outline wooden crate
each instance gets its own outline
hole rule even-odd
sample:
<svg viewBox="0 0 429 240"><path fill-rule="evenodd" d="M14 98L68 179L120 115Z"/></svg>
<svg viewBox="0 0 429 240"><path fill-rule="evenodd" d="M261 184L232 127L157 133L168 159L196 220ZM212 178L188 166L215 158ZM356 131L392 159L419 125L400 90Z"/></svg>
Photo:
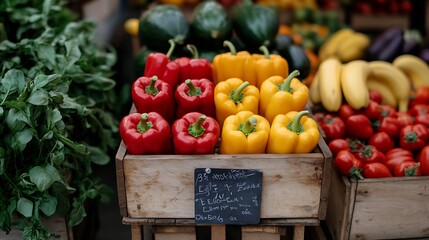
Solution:
<svg viewBox="0 0 429 240"><path fill-rule="evenodd" d="M376 179L366 179L362 181L350 180L334 171L332 176L326 224L333 239L404 239L425 237L429 237L429 176L413 177L403 177Z"/></svg>

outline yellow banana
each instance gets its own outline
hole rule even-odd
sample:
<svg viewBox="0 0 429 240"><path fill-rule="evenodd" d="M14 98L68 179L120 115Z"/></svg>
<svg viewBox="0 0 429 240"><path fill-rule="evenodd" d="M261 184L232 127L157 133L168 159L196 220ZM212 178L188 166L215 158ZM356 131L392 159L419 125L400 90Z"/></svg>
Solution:
<svg viewBox="0 0 429 240"><path fill-rule="evenodd" d="M321 102L324 108L328 111L334 112L338 111L342 103L342 92L341 88L340 79L342 65L340 61L336 58L328 58L320 63L317 74L318 75L319 87Z"/></svg>
<svg viewBox="0 0 429 240"><path fill-rule="evenodd" d="M349 28L342 28L331 35L321 46L319 50L319 58L321 61L325 60L330 57L335 56L335 54L337 50L339 44L344 41L354 33L354 30L353 30Z"/></svg>
<svg viewBox="0 0 429 240"><path fill-rule="evenodd" d="M425 61L418 57L410 54L405 54L399 56L395 58L392 64L399 69L404 72L411 82L414 88L417 88L421 86L429 86L429 67Z"/></svg>
<svg viewBox="0 0 429 240"><path fill-rule="evenodd" d="M390 88L386 84L379 80L371 76L367 78L367 84L368 90L374 90L378 92L382 97L382 104L391 106L395 108L396 109L398 105L397 101L394 94L393 93Z"/></svg>
<svg viewBox="0 0 429 240"><path fill-rule="evenodd" d="M393 92L398 103L398 110L401 112L405 112L408 110L409 96L411 88L410 82L405 74L391 63L390 62L377 60L378 61L372 61L368 63L371 71L370 75L387 85L391 90Z"/></svg>
<svg viewBox="0 0 429 240"><path fill-rule="evenodd" d="M321 99L319 87L319 80L317 74L315 74L311 83L309 90L309 98L313 104L317 104L321 103Z"/></svg>
<svg viewBox="0 0 429 240"><path fill-rule="evenodd" d="M336 56L343 62L349 62L354 60L363 59L365 53L366 47L367 49L370 44L370 38L365 34L357 32L355 32L343 41L339 43L338 47L336 51Z"/></svg>
<svg viewBox="0 0 429 240"><path fill-rule="evenodd" d="M347 102L352 108L358 110L367 107L369 102L369 94L367 84L367 78L369 74L370 70L369 66L367 61L361 60L355 60L343 65L341 72L341 78L340 76L341 86L342 92L344 97Z"/></svg>

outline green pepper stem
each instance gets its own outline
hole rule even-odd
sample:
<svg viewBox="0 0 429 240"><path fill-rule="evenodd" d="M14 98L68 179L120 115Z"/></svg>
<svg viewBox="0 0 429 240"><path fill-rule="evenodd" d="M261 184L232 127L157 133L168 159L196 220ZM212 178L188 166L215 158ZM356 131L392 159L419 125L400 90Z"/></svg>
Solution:
<svg viewBox="0 0 429 240"><path fill-rule="evenodd" d="M171 39L168 41L170 45L170 47L167 53L166 54L167 57L170 58L174 51L175 47L175 41L172 39Z"/></svg>
<svg viewBox="0 0 429 240"><path fill-rule="evenodd" d="M294 70L294 72L293 70L279 87L280 92L281 91L285 91L288 92L293 93L293 89L290 86L292 80L296 77L300 75L300 74L299 70Z"/></svg>
<svg viewBox="0 0 429 240"><path fill-rule="evenodd" d="M231 98L236 104L241 102L244 96L244 94L242 92L246 86L247 87L250 83L247 81L246 81L242 83L237 89L232 91L230 95Z"/></svg>
<svg viewBox="0 0 429 240"><path fill-rule="evenodd" d="M224 48L225 47L228 47L231 54L231 55L235 56L237 53L236 49L233 43L227 40L226 39L223 43Z"/></svg>
<svg viewBox="0 0 429 240"><path fill-rule="evenodd" d="M153 76L151 79L151 81L149 85L145 88L146 93L150 94L154 96L159 92L158 88L156 88L155 83L158 79L158 77L157 76Z"/></svg>
<svg viewBox="0 0 429 240"><path fill-rule="evenodd" d="M411 132L409 132L404 135L404 140L408 143L413 143L417 141L418 139L418 138L417 134L413 131Z"/></svg>
<svg viewBox="0 0 429 240"><path fill-rule="evenodd" d="M251 116L244 122L240 124L238 130L240 131L247 136L252 133L256 131L257 120L256 117L252 116Z"/></svg>
<svg viewBox="0 0 429 240"><path fill-rule="evenodd" d="M268 49L265 45L263 45L259 47L259 50L263 52L265 59L270 59L270 53Z"/></svg>
<svg viewBox="0 0 429 240"><path fill-rule="evenodd" d="M137 130L139 133L143 133L147 131L152 128L152 123L147 121L149 116L148 115L147 113L142 113L141 115L141 119L139 123L137 125Z"/></svg>
<svg viewBox="0 0 429 240"><path fill-rule="evenodd" d="M186 46L188 50L189 50L192 55L193 60L194 59L198 59L199 57L199 53L195 45L190 44L186 44L188 45Z"/></svg>
<svg viewBox="0 0 429 240"><path fill-rule="evenodd" d="M196 138L204 134L205 130L206 129L202 126L202 122L206 120L206 115L201 115L197 120L196 122L190 125L188 129L188 133L192 136Z"/></svg>
<svg viewBox="0 0 429 240"><path fill-rule="evenodd" d="M405 176L416 176L417 172L417 170L420 166L420 162L417 163L413 166L409 167L406 167L404 170Z"/></svg>
<svg viewBox="0 0 429 240"><path fill-rule="evenodd" d="M201 93L201 88L197 87L195 87L190 79L186 79L188 80L185 80L186 85L189 87L188 93L187 91L188 96L197 96L201 95L202 91Z"/></svg>
<svg viewBox="0 0 429 240"><path fill-rule="evenodd" d="M299 112L298 113L295 117L294 120L290 122L288 128L289 130L298 134L302 133L304 130L301 124L300 123L301 118L309 114L309 112L308 110L304 110Z"/></svg>

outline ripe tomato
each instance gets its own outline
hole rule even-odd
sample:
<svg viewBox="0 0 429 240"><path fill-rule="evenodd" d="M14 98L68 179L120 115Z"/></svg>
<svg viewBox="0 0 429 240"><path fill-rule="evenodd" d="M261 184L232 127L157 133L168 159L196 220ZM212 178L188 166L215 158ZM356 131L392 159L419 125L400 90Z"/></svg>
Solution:
<svg viewBox="0 0 429 240"><path fill-rule="evenodd" d="M362 179L362 177L360 173L362 168L362 162L357 159L350 151L346 150L341 150L334 159L334 165L339 172L344 175L347 176L354 178Z"/></svg>
<svg viewBox="0 0 429 240"><path fill-rule="evenodd" d="M359 111L358 112L366 116L367 116L370 121L375 121L380 119L381 117L381 111L378 103L374 101L370 100L366 108L363 109Z"/></svg>
<svg viewBox="0 0 429 240"><path fill-rule="evenodd" d="M369 93L370 100L374 101L379 104L383 103L382 102L382 96L378 91L374 90L370 90Z"/></svg>
<svg viewBox="0 0 429 240"><path fill-rule="evenodd" d="M408 150L400 148L394 148L389 151L385 154L386 158L386 160L385 165L393 172L397 166L404 162L415 162L414 157L412 152Z"/></svg>
<svg viewBox="0 0 429 240"><path fill-rule="evenodd" d="M373 146L369 145L366 146L358 152L355 153L356 158L361 161L365 164L369 163L376 162L384 163L386 160L385 156L383 153Z"/></svg>
<svg viewBox="0 0 429 240"><path fill-rule="evenodd" d="M339 117L345 122L347 121L348 117L349 117L355 114L355 110L349 105L345 103L341 105L339 110L338 113Z"/></svg>
<svg viewBox="0 0 429 240"><path fill-rule="evenodd" d="M394 176L421 176L422 174L420 168L420 163L410 161L406 161L396 165L396 166L393 172L394 174Z"/></svg>
<svg viewBox="0 0 429 240"><path fill-rule="evenodd" d="M344 139L336 139L329 142L328 146L332 153L334 157L342 150L350 150L350 146L348 141Z"/></svg>
<svg viewBox="0 0 429 240"><path fill-rule="evenodd" d="M395 143L394 142L390 136L385 132L377 132L370 138L368 143L373 146L377 149L383 153L387 153L389 150L393 149Z"/></svg>
<svg viewBox="0 0 429 240"><path fill-rule="evenodd" d="M420 163L420 168L422 172L422 175L429 176L429 145L423 147L419 154L418 160Z"/></svg>
<svg viewBox="0 0 429 240"><path fill-rule="evenodd" d="M382 163L377 162L373 162L371 163L365 164L363 168L363 176L366 178L378 178L393 177L388 167Z"/></svg>

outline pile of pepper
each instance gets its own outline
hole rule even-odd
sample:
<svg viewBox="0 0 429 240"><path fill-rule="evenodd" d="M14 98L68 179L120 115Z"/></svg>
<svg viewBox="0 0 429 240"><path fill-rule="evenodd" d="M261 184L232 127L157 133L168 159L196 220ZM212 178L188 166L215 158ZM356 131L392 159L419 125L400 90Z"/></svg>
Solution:
<svg viewBox="0 0 429 240"><path fill-rule="evenodd" d="M334 156L334 165L343 175L355 178L375 178L399 176L412 176L429 175L429 87L423 86L418 88L410 103L408 112L399 112L391 106L381 104L381 96L375 91L370 92L370 102L367 108L357 111L347 104L343 104L337 113L320 112L315 114L315 118L320 125L325 135L325 139Z"/></svg>
<svg viewBox="0 0 429 240"><path fill-rule="evenodd" d="M223 44L229 48L229 52L216 55L212 64L205 59L198 57L198 50L192 45L187 46L193 53L193 58L182 57L171 60L170 55L175 49L175 41L170 41L171 46L167 53L155 52L148 55L143 76L139 77L132 85L131 95L136 111L124 117L120 124L120 133L129 154L209 154L218 153L222 154L269 153L283 154L290 153L307 153L313 151L319 140L318 124L309 115L309 111L305 109L308 97L308 87L297 78L299 71L295 70L289 74L288 62L278 54L269 54L265 46L260 46L261 54L251 54L246 51L236 52L234 45L227 40Z"/></svg>

